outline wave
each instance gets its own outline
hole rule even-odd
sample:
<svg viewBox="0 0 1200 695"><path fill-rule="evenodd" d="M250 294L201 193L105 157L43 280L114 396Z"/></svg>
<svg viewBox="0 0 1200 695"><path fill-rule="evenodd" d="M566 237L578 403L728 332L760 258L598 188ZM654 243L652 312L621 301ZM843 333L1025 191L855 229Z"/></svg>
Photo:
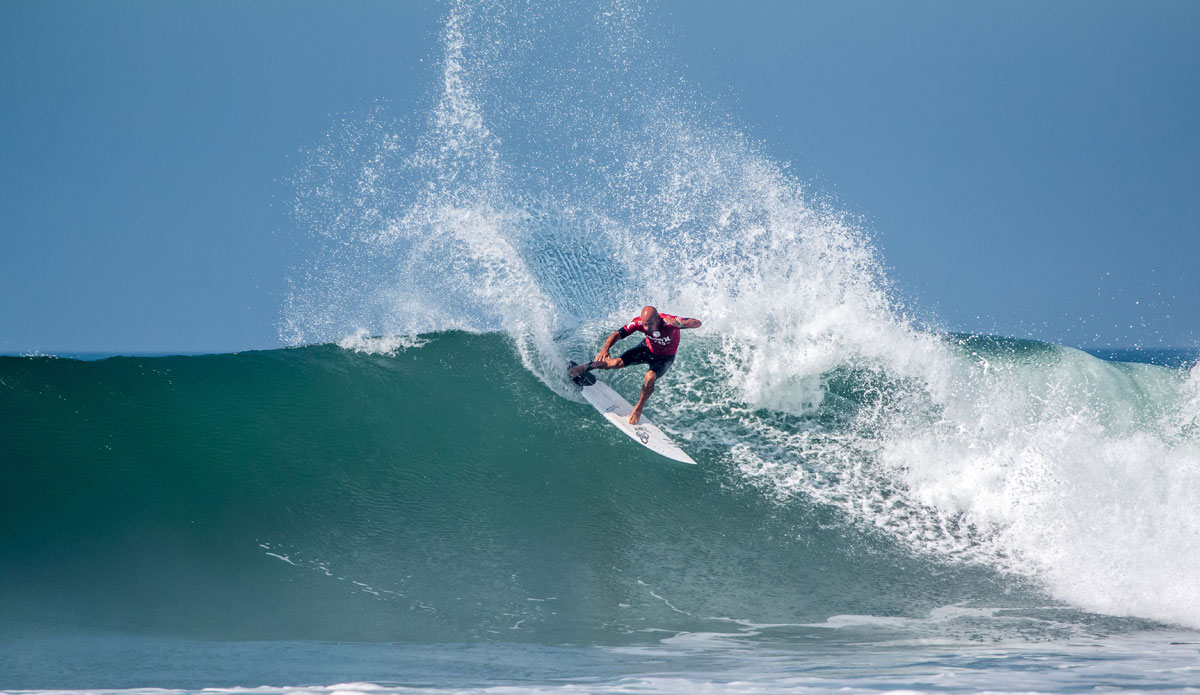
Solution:
<svg viewBox="0 0 1200 695"><path fill-rule="evenodd" d="M829 631L834 616L896 616L911 634L929 616L941 634L1043 635L1119 630L1142 626L1074 612L1060 600L1076 585L1088 593L1074 604L1100 611L1187 623L1193 604L1177 597L1170 614L1119 601L1147 601L1185 586L1167 567L1187 568L1185 507L1189 478L1169 467L1097 484L1091 465L1115 466L1110 458L1033 459L1061 477L1029 481L1030 461L1006 471L1008 449L972 452L966 441L940 420L921 431L948 450L894 460L923 441L881 429L871 456L862 422L903 388L875 373L838 368L827 374L823 399L800 415L723 397L712 367L725 356L719 339L691 340L650 410L702 466L675 467L629 442L580 401L555 396L525 368L507 335L453 332L424 335L417 344L382 355L332 345L215 356L106 359L0 358L0 416L9 426L2 444L0 598L9 631L49 625L173 633L218 638L622 643L657 639L667 632L751 632L767 639L894 639L895 620L864 629ZM1140 400L1194 383L1175 370L1110 363L1045 344L947 337L947 348L1013 378L1034 370L1076 379L1113 404L1119 391L1142 419L1096 445L1149 447ZM1032 447L1055 441L1067 452L1095 432L1048 434L1045 425L1031 429ZM1151 586L1111 583L1105 595L1095 585L1126 571ZM1147 495L1146 478L1180 489L1160 500ZM617 388L633 390L636 374L613 375ZM1155 528L1157 544L1142 543L1148 525ZM1042 396L1025 385L1031 403Z"/></svg>
<svg viewBox="0 0 1200 695"><path fill-rule="evenodd" d="M674 430L707 465L705 474L671 466L608 427L588 406L553 396L527 372L503 336L449 333L425 336L425 346L383 356L326 346L204 357L115 358L92 363L48 358L0 358L5 461L0 497L4 526L0 603L14 624L74 624L99 629L148 630L230 638L462 641L473 640L617 641L729 625L728 615L778 623L820 622L834 613L919 614L968 595L961 586L986 585L994 595L1007 581L986 571L937 569L837 520L828 509L810 506L779 507L737 482L721 459L724 445ZM898 595L879 592L881 583L910 585Z"/></svg>
<svg viewBox="0 0 1200 695"><path fill-rule="evenodd" d="M383 108L341 121L292 178L304 261L295 267L279 326L287 350L202 357L104 360L4 359L0 365L0 417L5 421L2 510L3 609L36 624L47 619L273 638L600 641L740 624L813 625L837 615L920 618L948 605L997 612L1054 632L1038 611L1049 606L1085 609L1067 625L1112 625L1098 614L1200 626L1200 604L1191 587L1200 565L1193 541L1200 533L1200 370L1107 362L1070 348L1029 341L948 334L920 322L889 281L867 230L795 178L662 56L643 10L627 3L563 3L534 9L450 3L430 107L405 120ZM703 318L651 406L653 415L702 465L690 474L655 462L596 419L561 375L566 358L583 355L645 304ZM612 375L616 387L632 392L635 373Z"/></svg>

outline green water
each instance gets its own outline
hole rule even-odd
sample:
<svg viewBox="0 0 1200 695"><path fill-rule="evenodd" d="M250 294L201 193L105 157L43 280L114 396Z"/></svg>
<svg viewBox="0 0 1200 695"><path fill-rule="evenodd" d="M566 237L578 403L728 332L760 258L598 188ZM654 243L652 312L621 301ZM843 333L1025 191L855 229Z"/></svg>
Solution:
<svg viewBox="0 0 1200 695"><path fill-rule="evenodd" d="M226 639L619 642L654 640L658 630L703 630L729 626L724 617L768 623L814 623L838 614L925 615L934 607L985 597L1018 606L1041 601L1013 579L983 568L947 564L906 552L824 506L795 500L783 505L742 482L726 458L724 442L680 439L701 465L676 466L627 440L585 404L555 395L516 362L509 344L501 336L447 333L395 356L363 354L326 346L215 356L114 358L96 362L48 358L0 358L0 419L6 423L0 476L0 564L0 599L9 632L49 625Z"/></svg>

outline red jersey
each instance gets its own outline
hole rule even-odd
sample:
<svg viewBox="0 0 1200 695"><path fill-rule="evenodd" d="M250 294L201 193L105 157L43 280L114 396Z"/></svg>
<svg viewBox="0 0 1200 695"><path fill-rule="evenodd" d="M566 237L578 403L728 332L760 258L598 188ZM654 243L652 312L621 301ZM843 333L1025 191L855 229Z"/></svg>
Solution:
<svg viewBox="0 0 1200 695"><path fill-rule="evenodd" d="M680 329L664 322L660 331L650 331L643 325L640 316L635 318L618 331L620 337L624 338L634 332L642 332L646 334L645 343L652 354L665 357L674 355L678 348L680 340ZM677 320L676 316L660 313L663 319Z"/></svg>

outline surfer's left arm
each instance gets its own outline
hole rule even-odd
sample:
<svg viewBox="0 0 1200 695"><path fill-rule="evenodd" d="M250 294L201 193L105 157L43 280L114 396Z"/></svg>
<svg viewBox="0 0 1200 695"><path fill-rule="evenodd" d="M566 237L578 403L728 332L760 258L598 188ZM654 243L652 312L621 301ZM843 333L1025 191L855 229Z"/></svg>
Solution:
<svg viewBox="0 0 1200 695"><path fill-rule="evenodd" d="M674 326L681 329L692 329L701 327L702 323L699 319L693 318L673 318L673 324Z"/></svg>

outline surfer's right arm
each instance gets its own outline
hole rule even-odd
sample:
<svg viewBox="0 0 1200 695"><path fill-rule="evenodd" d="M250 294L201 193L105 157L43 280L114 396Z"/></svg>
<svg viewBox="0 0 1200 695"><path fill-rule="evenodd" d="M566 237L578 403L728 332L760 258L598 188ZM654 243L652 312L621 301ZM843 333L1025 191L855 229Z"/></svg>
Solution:
<svg viewBox="0 0 1200 695"><path fill-rule="evenodd" d="M610 351L617 341L618 341L624 337L619 330L611 334L607 339L602 348L596 357L596 361L601 361L610 359Z"/></svg>
<svg viewBox="0 0 1200 695"><path fill-rule="evenodd" d="M641 317L634 319L630 322L617 330L608 337L603 347L596 357L597 362L611 359L609 352L616 342L627 337L633 333L641 330Z"/></svg>

